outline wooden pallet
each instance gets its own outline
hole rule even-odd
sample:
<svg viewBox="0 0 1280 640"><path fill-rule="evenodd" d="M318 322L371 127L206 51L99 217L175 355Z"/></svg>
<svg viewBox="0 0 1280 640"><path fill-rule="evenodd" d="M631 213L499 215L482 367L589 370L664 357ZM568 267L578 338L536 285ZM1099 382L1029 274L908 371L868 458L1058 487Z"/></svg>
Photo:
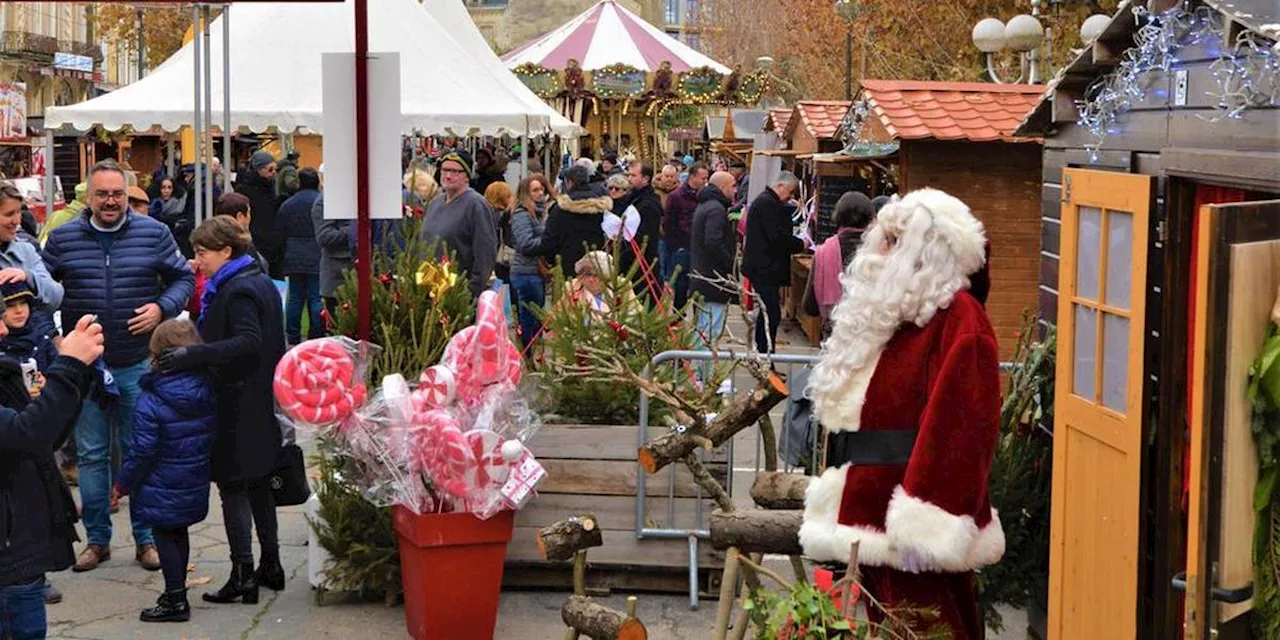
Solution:
<svg viewBox="0 0 1280 640"><path fill-rule="evenodd" d="M633 425L544 425L528 445L549 473L538 489L538 494L517 514L515 531L507 552L506 587L571 588L571 562L542 562L534 539L537 529L578 513L594 513L602 529L605 546L589 550L588 585L600 589L687 592L689 557L687 540L636 539L636 495L640 470L636 459L637 427ZM714 507L710 500L697 498L699 490L686 468L679 464L673 479L669 469L646 477L646 526L665 528L696 528L701 514L704 521ZM699 545L700 588L714 593L707 585L718 582L723 556L705 543ZM728 473L727 457L723 451L707 455L707 468L723 482ZM663 434L666 428L650 427L649 438Z"/></svg>

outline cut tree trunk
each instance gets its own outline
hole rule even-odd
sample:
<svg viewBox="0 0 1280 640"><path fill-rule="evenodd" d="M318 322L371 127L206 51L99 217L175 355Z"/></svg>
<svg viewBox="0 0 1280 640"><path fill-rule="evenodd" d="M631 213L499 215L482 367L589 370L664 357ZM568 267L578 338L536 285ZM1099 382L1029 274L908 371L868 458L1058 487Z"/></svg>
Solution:
<svg viewBox="0 0 1280 640"><path fill-rule="evenodd" d="M736 547L745 553L761 553L791 555L803 555L798 536L802 520L802 511L773 511L756 509L728 512L717 510L712 513L710 521L710 531L712 546L719 550Z"/></svg>
<svg viewBox="0 0 1280 640"><path fill-rule="evenodd" d="M602 533L595 516L590 514L584 514L554 523L540 530L535 538L541 555L544 560L553 561L567 560L573 558L578 551L603 545Z"/></svg>
<svg viewBox="0 0 1280 640"><path fill-rule="evenodd" d="M638 452L638 459L648 473L655 473L669 464L686 456L701 444L705 446L708 440L712 449L725 443L735 434L756 422L762 416L787 397L789 392L786 383L776 374L770 374L768 380L762 382L751 393L737 398L708 425L700 432L691 429L684 432L675 432L661 436L641 447Z"/></svg>
<svg viewBox="0 0 1280 640"><path fill-rule="evenodd" d="M570 597L562 607L562 620L569 627L594 640L647 640L647 631L643 623L638 619L596 603L589 598L575 595Z"/></svg>
<svg viewBox="0 0 1280 640"><path fill-rule="evenodd" d="M762 472L756 477L750 490L750 496L757 505L765 509L778 510L796 510L804 508L805 493L811 478L807 476L780 472Z"/></svg>

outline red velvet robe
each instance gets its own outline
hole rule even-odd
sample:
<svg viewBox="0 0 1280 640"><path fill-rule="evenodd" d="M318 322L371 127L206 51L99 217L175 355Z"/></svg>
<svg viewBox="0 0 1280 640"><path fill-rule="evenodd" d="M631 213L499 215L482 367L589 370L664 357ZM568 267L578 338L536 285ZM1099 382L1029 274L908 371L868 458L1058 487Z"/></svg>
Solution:
<svg viewBox="0 0 1280 640"><path fill-rule="evenodd" d="M972 570L997 562L1004 552L1004 535L987 493L988 476L997 441L1000 406L999 357L995 336L982 305L964 290L923 327L906 323L884 347L863 390L856 375L850 384L850 393L866 393L857 430L919 430L907 465L833 465L809 486L800 538L807 555L815 560L847 562L852 541L860 541L859 557L870 592L889 606L908 604L937 608L956 640L983 638L973 591ZM913 574L903 572L902 550L911 550L931 573ZM826 425L835 432L840 425Z"/></svg>

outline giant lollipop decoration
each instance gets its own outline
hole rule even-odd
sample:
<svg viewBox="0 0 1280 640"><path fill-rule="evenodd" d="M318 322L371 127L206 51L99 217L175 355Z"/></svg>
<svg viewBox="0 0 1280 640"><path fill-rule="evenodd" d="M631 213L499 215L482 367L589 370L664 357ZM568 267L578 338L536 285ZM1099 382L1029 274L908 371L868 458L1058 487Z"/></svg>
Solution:
<svg viewBox="0 0 1280 640"><path fill-rule="evenodd" d="M440 364L454 373L455 399L465 406L475 406L483 401L485 389L492 385L503 383L514 385L519 383L522 373L521 353L510 339L509 327L501 297L496 292L486 291L479 297L476 323L453 335L446 348Z"/></svg>
<svg viewBox="0 0 1280 640"><path fill-rule="evenodd" d="M335 338L324 338L305 342L291 349L279 362L274 375L273 388L277 404L288 417L298 422L316 426L324 426L342 422L365 401L367 390L365 384L359 378L355 361L340 340Z"/></svg>

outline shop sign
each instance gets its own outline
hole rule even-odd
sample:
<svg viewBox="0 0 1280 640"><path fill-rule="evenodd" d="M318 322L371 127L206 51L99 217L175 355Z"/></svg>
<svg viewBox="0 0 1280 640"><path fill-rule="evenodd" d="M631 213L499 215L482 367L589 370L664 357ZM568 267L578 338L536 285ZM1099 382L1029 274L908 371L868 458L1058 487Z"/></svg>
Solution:
<svg viewBox="0 0 1280 640"><path fill-rule="evenodd" d="M54 68L91 73L94 71L94 62L91 57L65 52L58 52L54 54Z"/></svg>

